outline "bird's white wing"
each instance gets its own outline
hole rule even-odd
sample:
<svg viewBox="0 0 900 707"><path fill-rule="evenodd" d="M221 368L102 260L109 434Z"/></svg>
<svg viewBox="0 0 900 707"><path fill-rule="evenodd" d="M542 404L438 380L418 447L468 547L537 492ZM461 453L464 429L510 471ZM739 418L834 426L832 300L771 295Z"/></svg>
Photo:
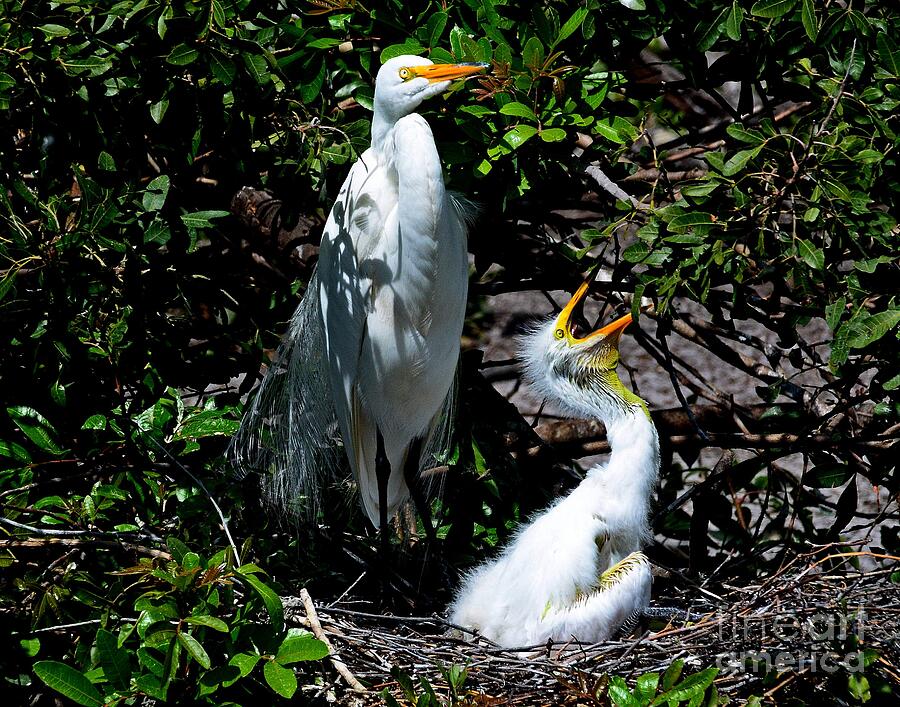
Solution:
<svg viewBox="0 0 900 707"><path fill-rule="evenodd" d="M360 255L371 251L381 236L383 221L380 210L383 193L383 174L371 152L367 152L355 163L342 187L325 227L320 251L318 267L320 309L328 362L328 374L334 401L335 412L351 468L358 483L365 510L374 523L378 525L377 486L375 478L376 426L360 400L358 382L360 355L366 333L366 316L370 304L371 274L360 270Z"/></svg>

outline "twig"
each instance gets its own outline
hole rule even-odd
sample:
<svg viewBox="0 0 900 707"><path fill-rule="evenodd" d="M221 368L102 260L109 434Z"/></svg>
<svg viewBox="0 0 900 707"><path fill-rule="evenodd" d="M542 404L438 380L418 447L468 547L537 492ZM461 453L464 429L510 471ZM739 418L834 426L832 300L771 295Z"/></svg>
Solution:
<svg viewBox="0 0 900 707"><path fill-rule="evenodd" d="M354 676L335 650L329 639L322 628L313 602L306 588L301 588L300 597L303 603L311 629L316 638L322 641L327 647L330 659L335 669L355 692L367 692L365 686Z"/></svg>
<svg viewBox="0 0 900 707"><path fill-rule="evenodd" d="M619 200L629 204L634 208L640 210L649 210L650 206L639 201L635 198L624 191L605 174L598 165L592 164L585 169L585 173L589 176L593 178L602 189Z"/></svg>
<svg viewBox="0 0 900 707"><path fill-rule="evenodd" d="M205 494L218 515L222 524L225 533L234 555L235 562L240 562L240 554L236 544L230 532L229 526L219 505L200 479L189 470L164 447L160 442L150 435L146 435L177 467L196 483Z"/></svg>

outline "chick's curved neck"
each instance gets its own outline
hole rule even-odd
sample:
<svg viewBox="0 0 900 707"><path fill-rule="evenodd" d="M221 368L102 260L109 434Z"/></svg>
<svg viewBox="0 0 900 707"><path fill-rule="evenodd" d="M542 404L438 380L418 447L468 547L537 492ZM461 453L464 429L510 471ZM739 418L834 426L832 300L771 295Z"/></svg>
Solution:
<svg viewBox="0 0 900 707"><path fill-rule="evenodd" d="M630 509L636 521L646 526L646 514L659 471L659 444L657 431L645 407L637 403L597 416L606 426L607 438L610 445L610 456L605 466L597 466L589 472L588 483L590 487L599 487L613 495L603 494L603 501L619 509ZM604 513L609 513L608 509L604 508Z"/></svg>

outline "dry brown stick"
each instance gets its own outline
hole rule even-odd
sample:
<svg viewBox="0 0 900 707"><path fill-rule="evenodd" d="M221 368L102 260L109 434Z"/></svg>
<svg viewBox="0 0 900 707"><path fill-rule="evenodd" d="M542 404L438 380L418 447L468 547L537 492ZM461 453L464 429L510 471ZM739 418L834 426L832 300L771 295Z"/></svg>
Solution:
<svg viewBox="0 0 900 707"><path fill-rule="evenodd" d="M355 692L367 692L367 690L351 672L334 648L321 626L314 604L306 588L301 588L300 597L303 603L311 629L316 638L322 641L327 647L330 659L335 669L339 674Z"/></svg>
<svg viewBox="0 0 900 707"><path fill-rule="evenodd" d="M113 548L117 547L168 560L172 559L169 553L126 541L104 540L93 538L68 538L47 537L43 538L17 539L0 539L0 548L43 547L51 545L71 546L78 545L92 545Z"/></svg>

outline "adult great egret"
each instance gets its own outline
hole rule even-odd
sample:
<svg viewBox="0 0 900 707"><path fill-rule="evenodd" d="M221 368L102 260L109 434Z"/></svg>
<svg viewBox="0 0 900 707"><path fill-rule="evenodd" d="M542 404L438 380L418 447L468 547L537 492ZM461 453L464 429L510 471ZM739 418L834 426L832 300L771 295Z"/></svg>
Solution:
<svg viewBox="0 0 900 707"><path fill-rule="evenodd" d="M239 472L263 471L269 499L288 508L303 496L307 507L315 509L324 481L338 470L344 453L359 489L362 506L371 521L385 532L387 520L408 497L422 458L445 443L443 431L450 414L466 300L468 274L464 207L445 191L440 161L428 123L414 111L424 99L443 93L453 81L485 70L486 64L437 64L418 56L404 55L387 60L376 77L371 147L362 154L346 177L324 228L317 270L296 312L282 347L231 445L229 455Z"/></svg>
<svg viewBox="0 0 900 707"><path fill-rule="evenodd" d="M629 314L580 339L575 323L589 286L584 283L560 314L523 338L521 348L527 380L546 397L553 399L574 415L599 418L605 425L612 453L606 465L593 466L578 487L523 527L499 557L478 567L466 577L451 607L451 622L469 628L506 647L535 645L549 640L594 642L608 639L633 614L649 604L651 578L649 562L640 549L649 536L648 507L659 469L659 440L644 400L625 388L616 373L619 337L632 319Z"/></svg>

